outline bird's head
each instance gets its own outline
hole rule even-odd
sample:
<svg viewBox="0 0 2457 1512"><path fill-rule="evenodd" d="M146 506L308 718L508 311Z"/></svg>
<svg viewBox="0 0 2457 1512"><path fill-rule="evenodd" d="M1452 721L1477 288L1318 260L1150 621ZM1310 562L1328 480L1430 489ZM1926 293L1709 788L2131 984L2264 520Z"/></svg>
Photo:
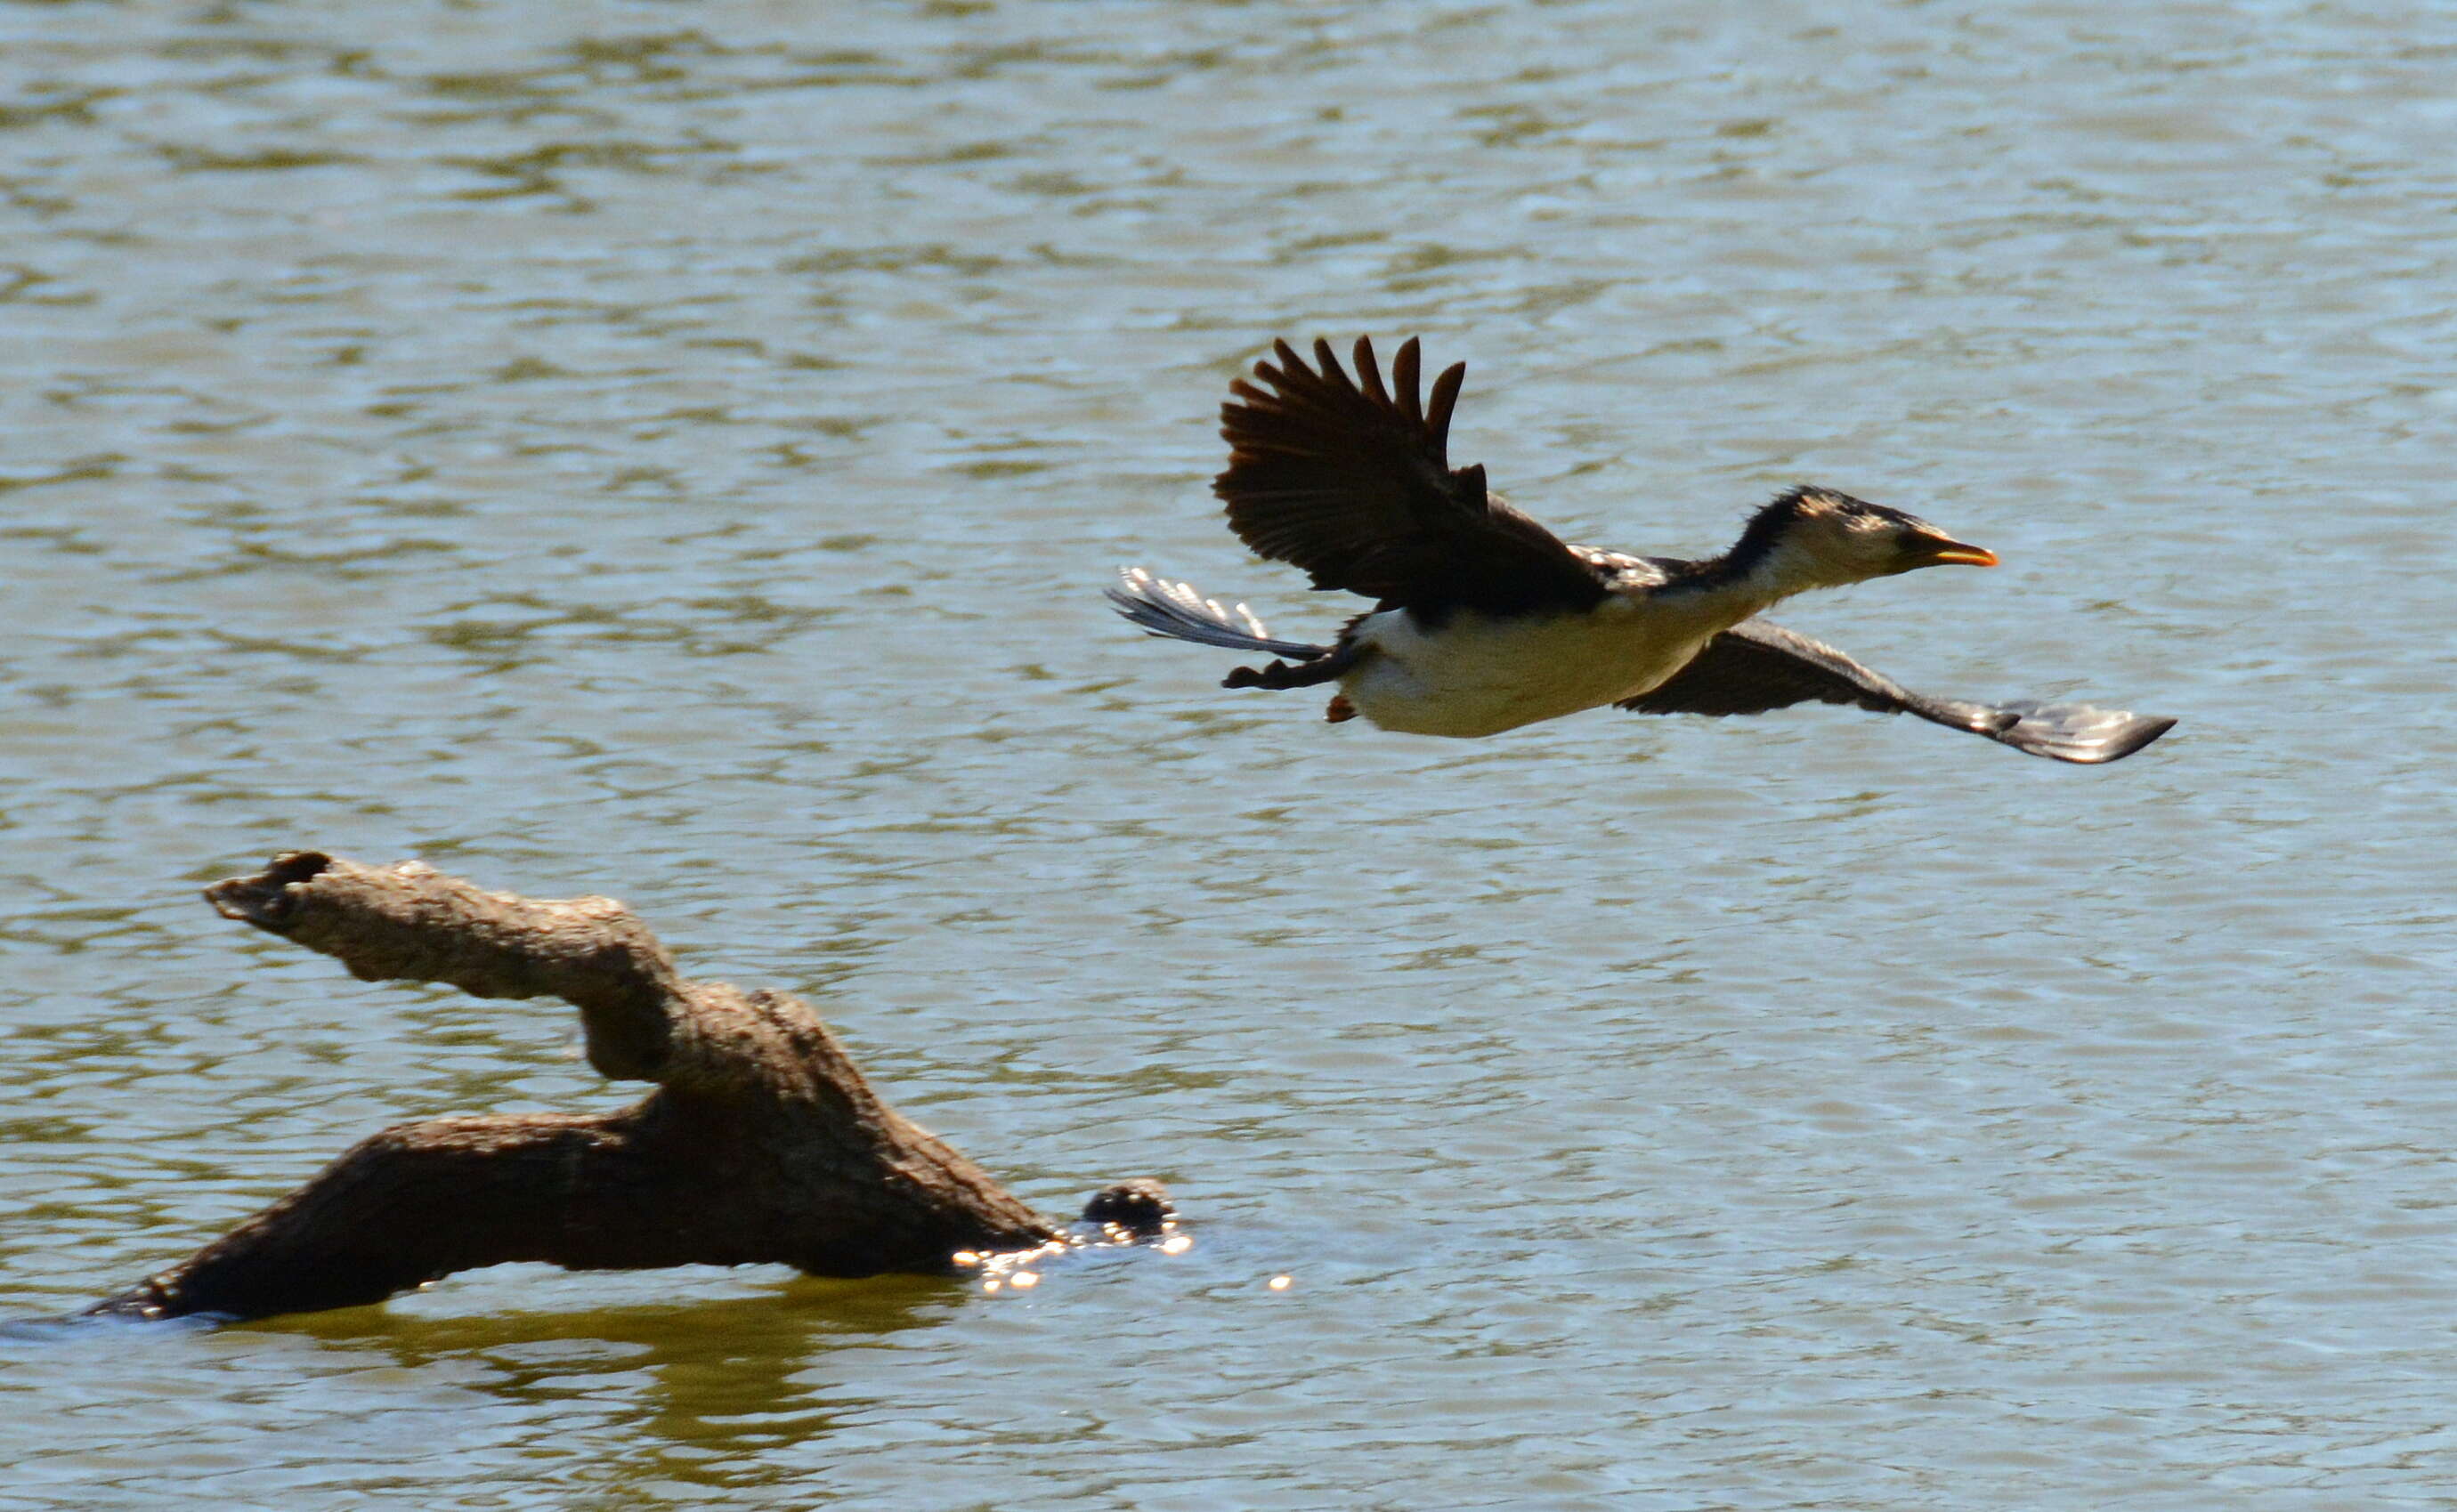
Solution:
<svg viewBox="0 0 2457 1512"><path fill-rule="evenodd" d="M1786 490L1754 515L1726 562L1743 572L1770 574L1786 592L1842 585L1925 567L1950 564L1994 565L1999 561L1992 551L1958 541L1919 518L1822 487L1801 486Z"/></svg>

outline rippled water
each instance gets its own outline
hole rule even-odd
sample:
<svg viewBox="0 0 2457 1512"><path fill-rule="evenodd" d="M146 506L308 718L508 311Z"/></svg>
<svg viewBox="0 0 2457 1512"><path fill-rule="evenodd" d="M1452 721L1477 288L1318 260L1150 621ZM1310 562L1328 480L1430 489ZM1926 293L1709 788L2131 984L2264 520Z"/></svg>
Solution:
<svg viewBox="0 0 2457 1512"><path fill-rule="evenodd" d="M2303 1508L2451 1504L2452 1365L2448 645L2457 32L2429 6L1127 4L19 5L0 13L0 554L14 615L0 655L5 1024L0 1309L56 1314L182 1255L379 1125L449 1111L610 1108L562 1009L383 987L211 917L194 889L294 846L435 861L499 888L624 895L706 974L812 992L898 1103L1053 1210L1127 1175L1173 1183L1197 1246L1063 1266L1026 1296L746 1272L466 1275L396 1304L210 1333L81 1333L0 1347L0 1507L406 1506ZM1709 550L1774 486L1806 477L1917 511L2005 555L2005 569L1886 581L1784 615L1924 689L2099 698L2186 721L2122 766L2064 768L1923 725L1824 708L1719 724L1590 715L1467 745L1321 725L1315 698L1221 693L1225 657L1134 640L1096 597L1120 561L1184 574L1311 634L1341 611L1235 547L1206 497L1223 385L1272 336L1368 331L1473 364L1455 448L1573 536L1642 550Z"/></svg>

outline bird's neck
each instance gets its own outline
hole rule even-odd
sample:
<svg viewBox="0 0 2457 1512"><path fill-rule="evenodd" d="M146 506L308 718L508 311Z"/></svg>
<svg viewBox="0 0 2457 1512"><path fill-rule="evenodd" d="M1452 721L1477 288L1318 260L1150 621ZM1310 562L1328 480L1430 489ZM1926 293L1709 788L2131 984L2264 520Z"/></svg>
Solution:
<svg viewBox="0 0 2457 1512"><path fill-rule="evenodd" d="M1703 562L1667 586L1667 591L1694 598L1701 612L1733 625L1794 595L1812 590L1848 585L1864 576L1783 538L1762 541L1746 538L1722 557Z"/></svg>

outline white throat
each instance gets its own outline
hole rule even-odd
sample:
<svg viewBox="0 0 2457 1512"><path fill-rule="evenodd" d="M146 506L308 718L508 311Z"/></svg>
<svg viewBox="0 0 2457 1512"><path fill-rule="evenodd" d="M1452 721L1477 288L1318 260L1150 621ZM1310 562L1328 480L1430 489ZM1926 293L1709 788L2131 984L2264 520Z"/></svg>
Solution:
<svg viewBox="0 0 2457 1512"><path fill-rule="evenodd" d="M1871 575L1865 564L1845 560L1832 554L1814 551L1798 540L1780 540L1743 581L1750 591L1769 604L1793 595L1817 589L1844 587L1866 580Z"/></svg>
<svg viewBox="0 0 2457 1512"><path fill-rule="evenodd" d="M1874 575L1866 568L1827 552L1819 552L1797 541L1780 541L1745 574L1735 578L1713 579L1685 589L1676 584L1671 591L1684 598L1694 594L1699 612L1726 627L1765 610L1787 598L1808 591L1852 585Z"/></svg>

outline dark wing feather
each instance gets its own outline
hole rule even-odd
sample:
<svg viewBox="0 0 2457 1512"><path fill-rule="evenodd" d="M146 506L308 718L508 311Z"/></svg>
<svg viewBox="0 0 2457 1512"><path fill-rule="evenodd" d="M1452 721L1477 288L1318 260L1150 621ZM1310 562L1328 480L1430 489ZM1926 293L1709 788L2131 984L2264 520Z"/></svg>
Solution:
<svg viewBox="0 0 2457 1512"><path fill-rule="evenodd" d="M1908 713L1943 725L1977 733L2033 755L2079 764L2100 764L2127 757L2164 734L2176 721L2075 704L2011 703L1995 705L1917 695L1829 645L1754 619L1718 636L1683 670L1647 694L1621 703L1621 707L1647 713L1692 713L1718 716L1753 714L1809 701L1852 705L1881 713Z"/></svg>
<svg viewBox="0 0 2457 1512"><path fill-rule="evenodd" d="M1275 360L1256 364L1254 384L1239 378L1221 416L1231 460L1213 483L1235 535L1258 554L1304 568L1317 588L1349 590L1390 603L1434 612L1463 605L1495 613L1593 606L1605 593L1595 572L1548 530L1488 493L1481 465L1453 470L1447 462L1447 431L1466 368L1455 364L1435 381L1429 401L1419 400L1419 345L1412 338L1397 353L1387 388L1368 340L1355 345L1356 380L1343 371L1327 342L1316 341L1312 368L1285 341L1275 343Z"/></svg>

